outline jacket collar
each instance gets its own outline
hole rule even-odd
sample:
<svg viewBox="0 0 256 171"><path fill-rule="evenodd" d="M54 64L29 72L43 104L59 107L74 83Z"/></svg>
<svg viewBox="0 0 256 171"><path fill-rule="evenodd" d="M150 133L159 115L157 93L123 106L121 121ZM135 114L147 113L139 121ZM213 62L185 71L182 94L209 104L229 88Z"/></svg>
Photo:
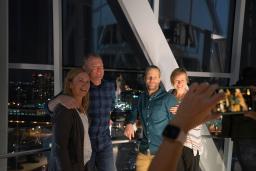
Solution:
<svg viewBox="0 0 256 171"><path fill-rule="evenodd" d="M160 84L159 88L156 92L151 95L148 94L148 91L146 91L146 95L149 97L153 97L151 98L156 97L159 96L157 95L164 93L162 92L166 92L164 86L163 88L162 84Z"/></svg>

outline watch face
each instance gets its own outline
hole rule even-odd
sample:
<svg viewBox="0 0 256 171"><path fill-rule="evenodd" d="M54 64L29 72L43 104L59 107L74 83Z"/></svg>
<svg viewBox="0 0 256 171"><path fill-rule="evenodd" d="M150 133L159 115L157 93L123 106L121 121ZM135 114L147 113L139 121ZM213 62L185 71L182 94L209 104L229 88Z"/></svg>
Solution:
<svg viewBox="0 0 256 171"><path fill-rule="evenodd" d="M163 133L164 136L169 138L172 139L176 139L178 136L180 132L180 128L176 127L177 126L170 125L168 124L164 130Z"/></svg>

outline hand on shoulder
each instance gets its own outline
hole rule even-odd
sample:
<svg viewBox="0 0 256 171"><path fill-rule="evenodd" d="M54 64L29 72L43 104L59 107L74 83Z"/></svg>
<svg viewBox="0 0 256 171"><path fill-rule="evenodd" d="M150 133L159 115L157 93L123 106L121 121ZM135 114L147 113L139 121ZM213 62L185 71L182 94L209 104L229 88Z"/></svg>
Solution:
<svg viewBox="0 0 256 171"><path fill-rule="evenodd" d="M72 97L67 95L60 95L58 96L54 99L50 101L49 100L48 107L50 111L55 111L55 107L56 108L58 104L60 104L67 108L68 109L78 108L79 106L79 105L76 100Z"/></svg>

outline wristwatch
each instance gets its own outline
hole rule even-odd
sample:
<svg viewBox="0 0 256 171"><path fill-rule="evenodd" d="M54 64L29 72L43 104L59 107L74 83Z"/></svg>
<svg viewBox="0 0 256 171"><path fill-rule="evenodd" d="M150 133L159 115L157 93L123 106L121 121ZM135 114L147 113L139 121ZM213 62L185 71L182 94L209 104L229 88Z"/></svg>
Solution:
<svg viewBox="0 0 256 171"><path fill-rule="evenodd" d="M187 135L178 127L174 125L168 124L165 128L163 132L163 136L167 138L168 139L179 142L180 143L183 145L186 140Z"/></svg>

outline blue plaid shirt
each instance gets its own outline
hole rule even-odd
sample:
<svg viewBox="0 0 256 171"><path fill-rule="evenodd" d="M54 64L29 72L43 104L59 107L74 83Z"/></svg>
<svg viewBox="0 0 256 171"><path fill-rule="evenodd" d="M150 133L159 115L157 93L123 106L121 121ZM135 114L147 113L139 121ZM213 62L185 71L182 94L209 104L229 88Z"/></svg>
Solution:
<svg viewBox="0 0 256 171"><path fill-rule="evenodd" d="M114 83L103 80L102 79L102 83L98 86L94 86L92 82L90 88L89 94L90 92L90 97L89 108L88 112L90 120L90 124L89 133L91 141L92 148L98 150L105 148L107 145L111 144L111 139L109 127L110 116L110 112L112 111L114 103L115 97L115 88Z"/></svg>

